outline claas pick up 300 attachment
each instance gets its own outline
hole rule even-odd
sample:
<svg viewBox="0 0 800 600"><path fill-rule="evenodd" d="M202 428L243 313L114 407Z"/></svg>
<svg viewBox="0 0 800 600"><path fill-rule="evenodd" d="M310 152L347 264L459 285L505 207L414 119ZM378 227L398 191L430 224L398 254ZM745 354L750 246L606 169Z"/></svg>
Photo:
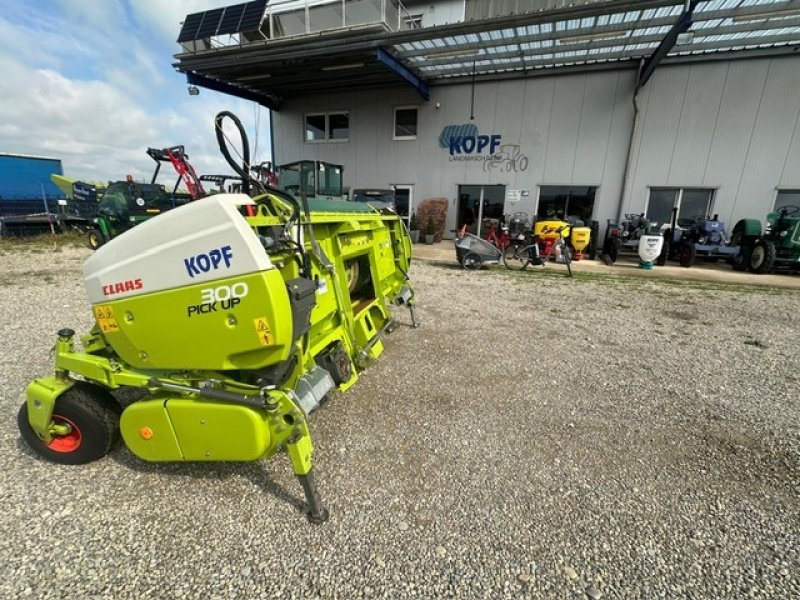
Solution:
<svg viewBox="0 0 800 600"><path fill-rule="evenodd" d="M402 222L395 214L377 211L367 205L332 200L298 199L273 188L254 198L244 194L217 194L157 216L101 247L84 264L85 285L95 319L94 328L77 343L73 330L59 330L55 348L55 374L32 381L18 416L21 434L38 455L59 464L83 464L107 454L118 432L131 452L146 461L255 461L285 450L305 492L309 520L319 523L327 518L314 482L312 466L313 447L307 419L332 389L346 390L356 382L359 370L383 352L383 336L397 326L388 307L403 304L410 309L412 326L414 294L407 276L412 245ZM125 388L139 388L138 399L123 408L111 392Z"/></svg>

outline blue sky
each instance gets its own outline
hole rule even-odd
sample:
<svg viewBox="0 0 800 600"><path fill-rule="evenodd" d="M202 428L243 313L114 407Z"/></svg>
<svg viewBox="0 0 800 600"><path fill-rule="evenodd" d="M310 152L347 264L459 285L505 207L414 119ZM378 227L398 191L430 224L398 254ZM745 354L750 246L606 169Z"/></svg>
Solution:
<svg viewBox="0 0 800 600"><path fill-rule="evenodd" d="M150 178L154 164L145 154L146 148L183 144L199 173L226 173L231 171L218 154L212 120L219 110L232 110L246 125L254 147L256 122L260 123L257 161L269 159L268 111L252 103L202 89L199 96L188 96L185 78L171 66L180 47L175 43L182 19L189 13L234 3L234 0L15 0L2 0L0 7L0 151L61 157L66 175L89 179L119 179L130 173L138 178Z"/></svg>

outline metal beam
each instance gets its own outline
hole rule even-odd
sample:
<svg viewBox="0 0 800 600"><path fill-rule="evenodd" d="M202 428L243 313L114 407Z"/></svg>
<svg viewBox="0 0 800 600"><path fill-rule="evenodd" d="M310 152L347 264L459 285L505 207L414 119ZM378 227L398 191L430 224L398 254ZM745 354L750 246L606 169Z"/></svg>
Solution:
<svg viewBox="0 0 800 600"><path fill-rule="evenodd" d="M269 96L264 94L260 94L244 88L209 78L193 72L190 72L186 74L188 84L202 87L237 97L255 102L271 110L280 111L280 102Z"/></svg>
<svg viewBox="0 0 800 600"><path fill-rule="evenodd" d="M427 83L382 47L377 47L376 54L378 60L414 88L425 101L429 100L429 88Z"/></svg>
<svg viewBox="0 0 800 600"><path fill-rule="evenodd" d="M676 43L679 35L689 29L692 24L692 14L700 0L691 0L686 9L680 16L673 26L655 50L645 61L642 67L636 86L637 91L647 83L658 65L670 52Z"/></svg>

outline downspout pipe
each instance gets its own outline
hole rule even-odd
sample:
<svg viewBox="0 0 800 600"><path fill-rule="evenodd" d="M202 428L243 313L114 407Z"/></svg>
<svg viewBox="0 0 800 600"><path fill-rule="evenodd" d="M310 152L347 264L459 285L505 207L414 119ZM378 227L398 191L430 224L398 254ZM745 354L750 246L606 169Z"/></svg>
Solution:
<svg viewBox="0 0 800 600"><path fill-rule="evenodd" d="M638 101L638 94L641 88L638 82L638 75L637 78L637 84L633 93L632 102L634 111L631 131L628 143L627 154L622 179L617 215L617 222L622 222L624 215L626 198L628 197L628 186L634 149L634 143L637 130L640 111ZM643 59L640 63L640 68L639 73L644 63Z"/></svg>

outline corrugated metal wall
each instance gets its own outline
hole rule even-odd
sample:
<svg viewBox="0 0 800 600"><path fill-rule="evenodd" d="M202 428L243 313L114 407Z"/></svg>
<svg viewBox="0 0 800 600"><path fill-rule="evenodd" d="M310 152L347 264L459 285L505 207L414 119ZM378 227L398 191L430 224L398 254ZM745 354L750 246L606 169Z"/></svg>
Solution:
<svg viewBox="0 0 800 600"><path fill-rule="evenodd" d="M273 116L277 163L309 158L344 164L346 185L384 187L390 184L413 184L415 202L427 197L441 196L451 199L451 229L455 228L456 197L458 184L504 184L509 189L530 190L530 197L515 208L532 214L539 185L598 185L595 219L617 218L623 173L633 120L632 95L635 73L630 69L477 84L475 92L475 121L470 121L470 85L434 86L426 104L408 88L311 97L291 102L285 110ZM777 186L800 188L800 94L800 58L790 57L661 67L640 94L640 114L624 207L625 213L646 211L649 186L713 187L717 190L714 211L729 222L745 216L762 217L772 206ZM524 169L521 160L498 163L452 161L448 149L439 147L438 138L445 126L473 122L482 134L500 134L506 155L517 151L528 159ZM303 116L305 112L347 110L351 115L350 142L311 144L303 142ZM393 108L402 105L420 105L418 138L412 141L392 141Z"/></svg>
<svg viewBox="0 0 800 600"><path fill-rule="evenodd" d="M649 186L703 187L716 189L713 210L729 223L744 216L762 218L772 207L777 188L800 188L800 93L800 58L777 58L772 59L706 63L679 67L662 67L640 94L641 116L635 142L630 189L626 192L626 212L638 212L646 209Z"/></svg>

